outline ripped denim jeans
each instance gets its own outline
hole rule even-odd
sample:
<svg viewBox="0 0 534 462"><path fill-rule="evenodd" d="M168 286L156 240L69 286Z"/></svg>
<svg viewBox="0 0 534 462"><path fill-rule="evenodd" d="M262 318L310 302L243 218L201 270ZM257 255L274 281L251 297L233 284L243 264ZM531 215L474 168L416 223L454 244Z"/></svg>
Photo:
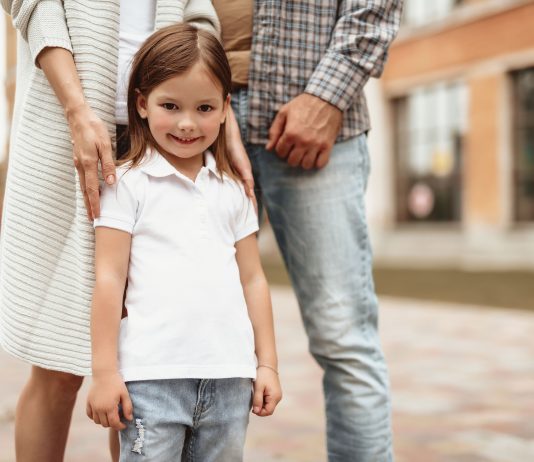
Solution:
<svg viewBox="0 0 534 462"><path fill-rule="evenodd" d="M252 380L245 378L231 378L227 379L180 379L127 382L127 386L134 409L134 419L130 422L123 420L128 427L120 432L120 462L146 461L163 462L172 461L193 462L241 462L243 458L243 449L252 401Z"/></svg>

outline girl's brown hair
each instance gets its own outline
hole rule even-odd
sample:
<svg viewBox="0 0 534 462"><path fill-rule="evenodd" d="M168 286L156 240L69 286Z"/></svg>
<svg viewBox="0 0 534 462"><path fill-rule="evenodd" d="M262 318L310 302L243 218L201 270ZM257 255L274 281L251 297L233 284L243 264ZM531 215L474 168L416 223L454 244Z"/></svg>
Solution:
<svg viewBox="0 0 534 462"><path fill-rule="evenodd" d="M175 24L157 31L147 39L135 55L133 60L127 95L128 117L128 125L126 135L130 145L128 153L120 160L120 164L131 162L131 167L138 166L145 154L148 147L159 148L150 131L147 120L140 117L137 111L136 104L138 92L147 97L152 90L166 80L186 72L198 62L202 63L222 87L222 97L224 102L231 91L231 73L229 64L222 46L215 36L208 32L196 28L187 24ZM224 122L215 141L210 148L215 157L217 168L221 173L226 173L235 178L237 174L229 161L225 138L225 122Z"/></svg>

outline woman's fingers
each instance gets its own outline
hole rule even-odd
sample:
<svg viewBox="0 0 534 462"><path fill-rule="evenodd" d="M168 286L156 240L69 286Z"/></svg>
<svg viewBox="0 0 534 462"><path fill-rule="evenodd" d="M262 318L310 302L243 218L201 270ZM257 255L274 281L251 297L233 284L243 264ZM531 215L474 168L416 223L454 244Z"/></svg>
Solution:
<svg viewBox="0 0 534 462"><path fill-rule="evenodd" d="M93 219L100 217L100 202L99 187L97 166L96 162L85 166L85 185L86 193L89 203Z"/></svg>
<svg viewBox="0 0 534 462"><path fill-rule="evenodd" d="M82 166L80 161L77 158L75 153L74 160L74 164L76 169L78 173L78 179L80 184L80 188L84 202L88 218L91 222L93 219L90 203L87 194L86 190L85 173Z"/></svg>
<svg viewBox="0 0 534 462"><path fill-rule="evenodd" d="M79 181L88 215L90 220L100 217L100 200L98 174L98 168L100 163L103 176L107 184L112 185L117 177L112 152L111 139L105 125L88 105L84 105L68 120L71 133L74 153L74 163L79 175Z"/></svg>
<svg viewBox="0 0 534 462"><path fill-rule="evenodd" d="M104 134L105 139L100 146L99 150L99 154L102 173L104 179L107 184L110 185L114 184L116 176L114 160L112 154L111 141L108 134L106 130Z"/></svg>

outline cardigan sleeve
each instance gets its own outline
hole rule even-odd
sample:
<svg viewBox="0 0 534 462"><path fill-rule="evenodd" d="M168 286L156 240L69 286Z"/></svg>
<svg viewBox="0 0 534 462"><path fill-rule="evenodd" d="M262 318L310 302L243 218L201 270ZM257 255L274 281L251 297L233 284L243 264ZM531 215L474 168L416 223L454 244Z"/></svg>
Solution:
<svg viewBox="0 0 534 462"><path fill-rule="evenodd" d="M72 53L72 47L67 27L62 0L1 0L3 9L11 16L14 27L20 32L22 38L28 43L34 63L38 66L36 59L41 51L47 47L59 47L64 48Z"/></svg>
<svg viewBox="0 0 534 462"><path fill-rule="evenodd" d="M221 27L215 9L212 4L211 0L189 0L185 6L184 13L184 22L186 22L201 29L211 32L220 40Z"/></svg>

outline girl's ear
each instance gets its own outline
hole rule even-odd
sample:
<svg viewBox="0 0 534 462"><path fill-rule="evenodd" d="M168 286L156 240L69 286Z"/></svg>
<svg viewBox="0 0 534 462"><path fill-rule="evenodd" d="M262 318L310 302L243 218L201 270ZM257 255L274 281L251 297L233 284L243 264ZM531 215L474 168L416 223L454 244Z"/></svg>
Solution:
<svg viewBox="0 0 534 462"><path fill-rule="evenodd" d="M136 108L139 115L142 119L146 119L148 115L147 108L147 100L143 94L138 90L140 89L135 89L136 95Z"/></svg>
<svg viewBox="0 0 534 462"><path fill-rule="evenodd" d="M231 98L230 94L228 94L225 100L223 105L223 109L221 117L221 124L225 122L230 104Z"/></svg>

